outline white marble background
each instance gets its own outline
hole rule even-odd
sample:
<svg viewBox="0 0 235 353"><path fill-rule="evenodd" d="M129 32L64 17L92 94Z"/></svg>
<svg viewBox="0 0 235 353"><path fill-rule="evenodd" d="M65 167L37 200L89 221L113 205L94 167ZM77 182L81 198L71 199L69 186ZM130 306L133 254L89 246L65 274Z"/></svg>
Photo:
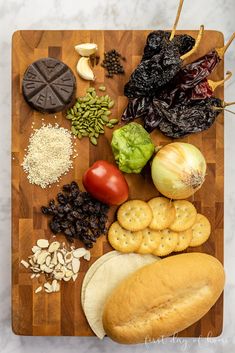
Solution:
<svg viewBox="0 0 235 353"><path fill-rule="evenodd" d="M11 95L11 36L14 31L20 29L159 29L170 28L174 20L178 0L32 0L0 0L0 145L0 288L0 353L50 353L55 351L59 353L87 352L91 353L106 352L169 352L210 352L227 353L235 351L235 241L234 233L235 221L235 116L226 113L225 134L226 140L225 151L225 266L227 276L227 281L225 292L224 330L222 336L216 339L203 339L195 340L189 339L182 342L174 342L170 339L146 346L141 345L128 347L116 344L107 339L101 342L97 338L20 337L13 334L11 330L11 313L10 290L11 272L10 251L11 241L10 209L11 205L10 188ZM235 0L185 0L182 16L178 28L197 29L202 22L207 29L216 29L224 32L226 40L235 29ZM235 71L235 41L226 55L226 68ZM235 101L235 77L226 86L226 101Z"/></svg>

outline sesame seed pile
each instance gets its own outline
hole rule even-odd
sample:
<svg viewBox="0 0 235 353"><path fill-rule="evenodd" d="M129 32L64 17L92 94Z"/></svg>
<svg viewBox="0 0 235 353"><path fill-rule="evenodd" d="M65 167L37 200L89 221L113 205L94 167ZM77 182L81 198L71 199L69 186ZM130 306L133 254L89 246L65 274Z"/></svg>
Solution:
<svg viewBox="0 0 235 353"><path fill-rule="evenodd" d="M24 170L27 174L27 178L31 184L35 184L45 188L56 182L58 182L60 177L68 172L72 167L72 162L71 158L73 154L72 136L69 130L61 127L57 124L53 126L50 124L47 125L43 124L41 128L34 130L29 139L29 145L22 165Z"/></svg>

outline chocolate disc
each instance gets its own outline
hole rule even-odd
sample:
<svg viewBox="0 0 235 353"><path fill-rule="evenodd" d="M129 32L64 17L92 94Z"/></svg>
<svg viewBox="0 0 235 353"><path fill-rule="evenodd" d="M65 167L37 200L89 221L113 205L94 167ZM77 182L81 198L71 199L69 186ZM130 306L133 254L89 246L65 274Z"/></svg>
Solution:
<svg viewBox="0 0 235 353"><path fill-rule="evenodd" d="M72 102L76 88L76 80L74 75L70 68L64 63L56 59L48 57L40 59L32 63L27 69L23 78L22 88L24 97L28 104L38 111L45 113L55 113L64 109Z"/></svg>

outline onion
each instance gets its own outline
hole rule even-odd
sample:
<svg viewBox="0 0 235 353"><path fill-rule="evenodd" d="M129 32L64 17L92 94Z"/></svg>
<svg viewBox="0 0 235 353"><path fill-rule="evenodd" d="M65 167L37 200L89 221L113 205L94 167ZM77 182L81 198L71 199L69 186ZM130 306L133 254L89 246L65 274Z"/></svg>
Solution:
<svg viewBox="0 0 235 353"><path fill-rule="evenodd" d="M174 142L160 148L153 160L151 170L154 184L161 194L172 199L183 199L188 197L195 193L202 185L204 181L206 172L206 162L204 157L198 148L191 144L178 142Z"/></svg>

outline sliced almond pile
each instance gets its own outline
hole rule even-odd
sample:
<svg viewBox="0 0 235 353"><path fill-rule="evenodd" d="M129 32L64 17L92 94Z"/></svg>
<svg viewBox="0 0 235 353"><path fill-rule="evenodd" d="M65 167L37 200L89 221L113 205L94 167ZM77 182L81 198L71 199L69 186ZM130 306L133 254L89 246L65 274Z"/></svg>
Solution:
<svg viewBox="0 0 235 353"><path fill-rule="evenodd" d="M38 287L35 291L35 293L39 293L44 288L45 292L49 293L58 292L60 289L60 284L57 282L62 280L67 282L71 280L76 281L80 267L80 258L83 258L88 261L90 260L90 252L84 248L78 248L76 249L72 246L69 250L65 248L65 244L60 244L59 242L55 241L49 244L48 240L44 239L40 239L37 241L37 245L33 246L32 251L33 254L28 257L28 261L21 260L21 264L26 268L30 268L33 273L30 278L39 278L42 273L48 276L52 281L51 283L47 282L42 286Z"/></svg>

